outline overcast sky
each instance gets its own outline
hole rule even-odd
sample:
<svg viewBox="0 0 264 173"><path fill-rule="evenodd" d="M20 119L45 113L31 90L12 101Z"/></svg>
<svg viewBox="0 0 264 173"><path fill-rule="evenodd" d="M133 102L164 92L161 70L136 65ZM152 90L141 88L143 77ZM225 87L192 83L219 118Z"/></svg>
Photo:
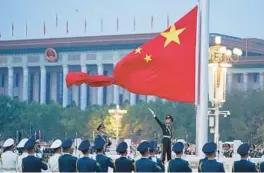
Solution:
<svg viewBox="0 0 264 173"><path fill-rule="evenodd" d="M166 28L167 18L168 14L171 24L181 17L197 4L197 0L106 0L0 0L0 26L1 40L7 40L41 38L67 37L78 36L99 35L120 34L161 32ZM264 39L264 0L211 0L210 9L210 32L219 33L232 36L241 37L252 37ZM66 21L68 21L69 33L66 33ZM44 21L46 26L46 35L44 35L43 30ZM56 27L56 12L58 16L58 27ZM151 29L151 16L153 16L153 29ZM12 38L12 22L14 25L14 35ZM103 32L101 32L101 18L103 22ZM85 34L85 18L87 22L87 29ZM134 17L136 22L136 28L134 31ZM117 29L117 16L119 23L118 32ZM27 38L26 35L26 22L27 24Z"/></svg>

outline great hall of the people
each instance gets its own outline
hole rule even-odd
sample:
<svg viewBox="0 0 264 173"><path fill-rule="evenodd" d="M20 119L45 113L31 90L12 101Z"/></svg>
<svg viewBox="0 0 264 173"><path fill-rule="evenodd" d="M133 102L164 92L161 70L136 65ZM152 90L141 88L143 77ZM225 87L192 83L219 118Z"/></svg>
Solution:
<svg viewBox="0 0 264 173"><path fill-rule="evenodd" d="M4 94L28 102L38 102L42 104L47 104L54 101L60 104L64 107L70 104L75 104L83 110L89 105L94 104L122 104L126 102L131 104L135 104L140 100L147 101L154 98L150 96L137 95L130 93L124 89L117 86L113 86L94 88L84 85L67 88L65 81L66 74L70 71L80 71L89 73L90 75L97 74L112 75L115 63L132 50L155 36L156 34L136 34L131 35L98 36L69 38L43 39L26 40L6 41L0 41L0 94ZM245 91L253 89L264 89L264 40L247 38L249 39L244 39L221 35L222 39L222 44L228 48L240 48L243 52L241 60L233 65L228 71L227 82L227 92L232 92L232 90L241 90ZM219 34L210 34L210 43L214 44L214 36Z"/></svg>

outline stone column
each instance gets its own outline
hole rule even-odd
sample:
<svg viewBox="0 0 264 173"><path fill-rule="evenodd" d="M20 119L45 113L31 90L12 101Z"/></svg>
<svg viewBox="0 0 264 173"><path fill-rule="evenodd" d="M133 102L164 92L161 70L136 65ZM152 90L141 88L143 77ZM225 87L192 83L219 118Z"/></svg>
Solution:
<svg viewBox="0 0 264 173"><path fill-rule="evenodd" d="M8 67L8 96L12 98L13 96L14 81L14 71L13 67Z"/></svg>
<svg viewBox="0 0 264 173"><path fill-rule="evenodd" d="M86 84L82 84L81 86L81 90L80 101L81 102L80 105L81 110L85 110L87 105L87 86ZM85 65L81 65L81 72L87 73L87 66Z"/></svg>
<svg viewBox="0 0 264 173"><path fill-rule="evenodd" d="M264 79L264 74L262 71L259 75L259 81L260 89L263 90L264 88L264 83L263 85Z"/></svg>
<svg viewBox="0 0 264 173"><path fill-rule="evenodd" d="M98 87L97 90L97 103L98 105L102 105L103 103L103 87ZM97 74L99 75L103 75L103 64L97 64Z"/></svg>
<svg viewBox="0 0 264 173"><path fill-rule="evenodd" d="M27 66L23 66L23 101L28 102L28 98L29 92L28 94L29 88L29 84L28 86L29 82L29 70Z"/></svg>
<svg viewBox="0 0 264 173"><path fill-rule="evenodd" d="M75 103L78 108L79 104L79 86L75 85L73 86L72 87L72 99Z"/></svg>
<svg viewBox="0 0 264 173"><path fill-rule="evenodd" d="M57 102L57 87L58 83L57 80L58 82L57 76L57 72L52 72L50 77L51 79L50 85L51 91L50 96L51 100L54 100L52 101Z"/></svg>
<svg viewBox="0 0 264 173"><path fill-rule="evenodd" d="M41 66L40 69L40 104L46 104L46 68L45 66Z"/></svg>
<svg viewBox="0 0 264 173"><path fill-rule="evenodd" d="M33 87L32 85L33 91L33 101L34 101L39 103L40 89L39 91L40 85L39 87L40 83L39 80L40 82L40 77L39 72L34 72L33 76L34 75Z"/></svg>
<svg viewBox="0 0 264 173"><path fill-rule="evenodd" d="M243 73L243 87L244 91L247 91L248 79L248 73Z"/></svg>
<svg viewBox="0 0 264 173"><path fill-rule="evenodd" d="M69 68L68 70L68 65L63 65L63 95L62 106L65 107L68 105L68 92L69 92L65 81L66 77L67 73L68 75Z"/></svg>
<svg viewBox="0 0 264 173"><path fill-rule="evenodd" d="M227 90L230 94L232 90L232 77L233 77L232 73L228 73L227 76Z"/></svg>
<svg viewBox="0 0 264 173"><path fill-rule="evenodd" d="M135 105L136 103L136 94L132 93L130 93L130 103L131 105Z"/></svg>

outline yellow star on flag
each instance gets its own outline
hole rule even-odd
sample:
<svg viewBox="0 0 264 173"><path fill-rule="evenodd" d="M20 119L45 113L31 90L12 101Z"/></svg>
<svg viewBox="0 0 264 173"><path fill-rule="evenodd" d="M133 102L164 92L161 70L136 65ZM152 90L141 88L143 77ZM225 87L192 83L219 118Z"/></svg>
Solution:
<svg viewBox="0 0 264 173"><path fill-rule="evenodd" d="M135 54L140 54L142 49L143 48L138 47L135 51Z"/></svg>
<svg viewBox="0 0 264 173"><path fill-rule="evenodd" d="M147 63L151 61L152 59L151 60L151 55L147 55L147 53L144 59Z"/></svg>
<svg viewBox="0 0 264 173"><path fill-rule="evenodd" d="M171 29L167 32L165 32L161 33L162 36L166 38L166 40L164 44L164 48L165 47L172 42L174 42L178 44L180 44L180 41L179 36L185 29L186 28L182 28L177 30L175 26L176 25L173 25L169 28Z"/></svg>

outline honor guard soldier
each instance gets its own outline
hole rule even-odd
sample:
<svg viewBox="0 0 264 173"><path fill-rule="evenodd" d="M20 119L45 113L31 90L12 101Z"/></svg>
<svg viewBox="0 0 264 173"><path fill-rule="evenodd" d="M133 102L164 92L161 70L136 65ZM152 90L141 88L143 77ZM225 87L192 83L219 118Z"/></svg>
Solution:
<svg viewBox="0 0 264 173"><path fill-rule="evenodd" d="M134 171L134 161L131 160L127 158L127 153L128 155L127 150L128 146L126 142L124 141L122 141L118 146L116 150L121 156L121 157L115 160L115 172L130 172Z"/></svg>
<svg viewBox="0 0 264 173"><path fill-rule="evenodd" d="M99 163L98 163L94 160L90 158L89 157L89 152L90 142L87 140L83 140L85 141L82 141L78 148L83 154L83 157L77 160L77 172L101 172L101 168Z"/></svg>
<svg viewBox="0 0 264 173"><path fill-rule="evenodd" d="M258 164L258 168L260 173L264 172L264 162L262 162Z"/></svg>
<svg viewBox="0 0 264 173"><path fill-rule="evenodd" d="M96 161L100 164L102 171L103 172L108 172L108 167L110 167L114 169L115 172L115 168L114 163L112 159L104 155L104 148L106 143L104 139L99 137L100 138L96 138L94 142L95 148L97 153L96 157Z"/></svg>
<svg viewBox="0 0 264 173"><path fill-rule="evenodd" d="M62 172L76 172L76 164L77 158L73 156L72 155L73 149L72 144L73 146L73 140L69 139L63 141L61 146L63 150L63 154L59 159L59 171Z"/></svg>
<svg viewBox="0 0 264 173"><path fill-rule="evenodd" d="M182 142L179 142L175 143L172 150L175 152L176 156L176 158L174 159L169 161L168 172L192 172L192 170L189 165L188 161L184 160L181 158L183 154L184 144Z"/></svg>
<svg viewBox="0 0 264 173"><path fill-rule="evenodd" d="M249 155L249 150L250 148L248 144L242 144L242 146L241 144L237 150L237 153L241 156L241 160L237 161L235 161L233 167L232 171L235 172L257 172L256 165L253 163L247 160Z"/></svg>
<svg viewBox="0 0 264 173"><path fill-rule="evenodd" d="M36 142L34 138L31 138L26 142L24 147L27 151L28 152L28 156L23 159L22 162L22 171L25 172L41 172L41 170L47 170L48 168L46 164L42 162L40 158L34 156L34 155L36 151Z"/></svg>
<svg viewBox="0 0 264 173"><path fill-rule="evenodd" d="M205 154L207 157L207 159L202 161L202 163L200 165L200 171L203 172L225 172L224 168L223 163L217 162L216 158L215 160L217 147L216 143L212 142L208 142L210 143L206 143L203 147L202 150Z"/></svg>
<svg viewBox="0 0 264 173"><path fill-rule="evenodd" d="M149 150L150 146L149 142L145 141L138 145L137 149L140 153L141 154L141 158L135 162L135 172L162 172L162 170L156 163L149 159Z"/></svg>
<svg viewBox="0 0 264 173"><path fill-rule="evenodd" d="M24 148L25 144L28 140L28 138L25 138L21 140L17 146L17 148L21 150L22 152L22 153L19 157L18 155L17 166L17 170L18 172L22 172L22 160L29 155L28 154L28 153L26 149Z"/></svg>
<svg viewBox="0 0 264 173"><path fill-rule="evenodd" d="M98 133L96 137L97 138L102 138L106 141L106 145L109 146L112 144L109 138L105 135L105 130L104 132L105 128L104 124L99 124L99 126L97 128Z"/></svg>
<svg viewBox="0 0 264 173"><path fill-rule="evenodd" d="M14 172L16 171L17 163L17 156L18 158L17 154L14 153L14 140L11 138L8 139L4 142L3 147L4 148L3 152L1 156L2 160L2 166L3 172Z"/></svg>
<svg viewBox="0 0 264 173"><path fill-rule="evenodd" d="M49 168L51 172L59 172L59 161L58 161L60 157L62 152L61 149L62 141L60 139L56 139L52 144L50 147L54 152L54 155L49 158L48 162Z"/></svg>
<svg viewBox="0 0 264 173"><path fill-rule="evenodd" d="M152 114L155 119L161 128L163 133L162 146L162 161L164 165L166 154L167 156L167 161L171 160L171 147L172 129L172 125L173 119L171 115L167 115L165 118L165 123L162 123L159 119L151 109L148 110L152 113Z"/></svg>
<svg viewBox="0 0 264 173"><path fill-rule="evenodd" d="M162 162L159 158L156 157L156 151L157 145L156 141L152 141L150 142L149 155L149 160L150 158L153 162L157 163L157 165L162 169L163 173L165 170L164 166Z"/></svg>

